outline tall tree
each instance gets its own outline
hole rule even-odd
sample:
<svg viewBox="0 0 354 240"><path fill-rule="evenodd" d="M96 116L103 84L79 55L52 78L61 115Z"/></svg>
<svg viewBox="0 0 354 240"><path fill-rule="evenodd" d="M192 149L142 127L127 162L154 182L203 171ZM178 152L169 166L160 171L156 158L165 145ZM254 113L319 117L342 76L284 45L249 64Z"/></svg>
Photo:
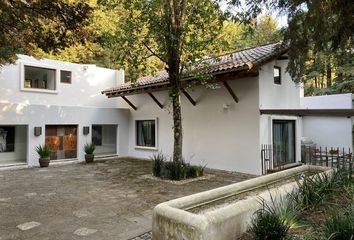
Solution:
<svg viewBox="0 0 354 240"><path fill-rule="evenodd" d="M217 3L210 0L162 0L140 1L130 1L126 0L123 5L127 13L125 21L119 27L120 32L114 36L119 42L121 55L116 56L122 60L129 63L129 67L134 70L142 68L143 59L159 59L167 71L170 84L169 94L172 104L174 143L173 152L173 160L180 163L182 159L182 141L183 137L180 95L181 83L183 76L189 70L189 66L198 59L202 58L206 53L206 48L218 35L222 27L221 12Z"/></svg>
<svg viewBox="0 0 354 240"><path fill-rule="evenodd" d="M31 54L35 49L39 48L46 52L57 51L78 42L83 42L87 36L83 28L87 25L87 20L90 16L92 9L84 0L70 1L72 0L60 0L56 1L46 0L29 0L25 1L19 0L0 0L0 64L15 61L17 53L24 53Z"/></svg>
<svg viewBox="0 0 354 240"><path fill-rule="evenodd" d="M353 62L354 56L353 46L354 28L354 5L352 1L334 0L314 0L310 1L306 0L285 0L281 1L275 0L246 0L245 4L249 10L240 14L245 21L249 21L261 13L265 7L272 9L276 9L288 16L288 27L284 38L289 42L289 60L288 70L295 82L302 82L306 80L306 72L308 61L312 59L312 56L320 55L331 53L332 62L342 62L341 59L345 59L350 65L351 70L354 66ZM348 79L344 81L353 81L353 75L349 72L343 73L341 79ZM322 71L326 71L330 65L325 65ZM230 0L229 2L236 5L238 1Z"/></svg>

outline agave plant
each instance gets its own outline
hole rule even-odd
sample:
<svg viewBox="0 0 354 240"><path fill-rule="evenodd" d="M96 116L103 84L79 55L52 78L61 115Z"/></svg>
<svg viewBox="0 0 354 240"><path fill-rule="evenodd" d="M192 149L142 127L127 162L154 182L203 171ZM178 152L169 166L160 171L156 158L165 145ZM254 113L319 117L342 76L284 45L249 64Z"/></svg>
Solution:
<svg viewBox="0 0 354 240"><path fill-rule="evenodd" d="M93 154L95 150L95 145L92 143L87 143L86 145L85 143L84 149L85 153L89 155Z"/></svg>
<svg viewBox="0 0 354 240"><path fill-rule="evenodd" d="M45 145L40 145L36 147L36 151L40 158L49 158L50 154L50 150L49 146L44 144Z"/></svg>

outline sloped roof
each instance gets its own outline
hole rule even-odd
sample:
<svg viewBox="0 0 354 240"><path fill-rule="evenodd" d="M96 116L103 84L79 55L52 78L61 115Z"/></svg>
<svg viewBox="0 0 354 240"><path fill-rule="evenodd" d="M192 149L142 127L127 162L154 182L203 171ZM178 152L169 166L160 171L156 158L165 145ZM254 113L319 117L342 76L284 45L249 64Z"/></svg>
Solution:
<svg viewBox="0 0 354 240"><path fill-rule="evenodd" d="M286 52L288 48L287 45L281 42L274 43L233 52L228 54L213 58L208 58L199 62L194 69L198 71L202 71L216 75L222 73L239 71L244 70L251 70L273 59ZM156 73L156 74L139 78L135 83L129 82L102 91L102 94L110 95L123 93L126 91L140 90L151 87L165 85L169 83L167 70L163 70ZM184 77L188 79L188 76Z"/></svg>

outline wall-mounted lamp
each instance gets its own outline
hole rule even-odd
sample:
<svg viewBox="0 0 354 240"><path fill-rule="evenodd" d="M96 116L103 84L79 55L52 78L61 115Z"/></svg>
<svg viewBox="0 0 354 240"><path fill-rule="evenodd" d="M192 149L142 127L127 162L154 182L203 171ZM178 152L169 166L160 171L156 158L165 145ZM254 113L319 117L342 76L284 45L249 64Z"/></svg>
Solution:
<svg viewBox="0 0 354 240"><path fill-rule="evenodd" d="M83 129L83 133L84 135L88 135L89 133L89 128L90 130L89 126L84 126Z"/></svg>
<svg viewBox="0 0 354 240"><path fill-rule="evenodd" d="M34 136L41 136L42 134L42 127L34 127Z"/></svg>

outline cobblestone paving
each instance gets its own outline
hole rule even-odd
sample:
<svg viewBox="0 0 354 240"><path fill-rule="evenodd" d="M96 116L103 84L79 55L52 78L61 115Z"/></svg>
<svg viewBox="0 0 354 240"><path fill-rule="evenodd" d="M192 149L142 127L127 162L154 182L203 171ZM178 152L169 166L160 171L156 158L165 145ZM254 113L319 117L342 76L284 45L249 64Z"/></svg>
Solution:
<svg viewBox="0 0 354 240"><path fill-rule="evenodd" d="M0 240L104 240L151 239L152 209L159 203L184 196L237 182L250 178L252 176L221 171L210 171L212 178L179 185L141 177L151 172L151 162L133 159L122 159L102 161L91 164L81 163L57 166L52 165L48 168L41 168L0 171Z"/></svg>

